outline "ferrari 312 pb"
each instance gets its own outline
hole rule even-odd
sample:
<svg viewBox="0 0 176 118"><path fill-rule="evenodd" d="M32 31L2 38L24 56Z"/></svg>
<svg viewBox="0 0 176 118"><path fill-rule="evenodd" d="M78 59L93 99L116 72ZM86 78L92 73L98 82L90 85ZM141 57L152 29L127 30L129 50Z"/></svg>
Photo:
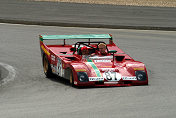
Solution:
<svg viewBox="0 0 176 118"><path fill-rule="evenodd" d="M147 71L145 66L142 62L136 61L128 55L121 50L114 42L111 34L89 34L85 35L41 35L39 36L41 52L44 71L47 78L51 77L54 75L58 75L58 78L61 77L69 80L72 86L121 86L144 85L148 85L148 78ZM63 44L48 45L43 42L46 40L63 40ZM76 39L77 42L73 44L66 44L66 40ZM107 43L101 40L108 40L108 43Z"/></svg>

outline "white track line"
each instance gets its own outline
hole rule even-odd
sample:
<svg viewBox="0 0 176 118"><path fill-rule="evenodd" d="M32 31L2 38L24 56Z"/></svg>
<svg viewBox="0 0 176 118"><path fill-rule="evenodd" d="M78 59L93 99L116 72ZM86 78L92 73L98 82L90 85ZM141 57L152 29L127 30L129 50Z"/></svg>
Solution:
<svg viewBox="0 0 176 118"><path fill-rule="evenodd" d="M2 79L1 81L1 85L3 85L9 82L9 81L13 81L16 75L16 70L11 66L7 64L3 63L0 62L0 66L4 67L9 73L8 73L7 77Z"/></svg>

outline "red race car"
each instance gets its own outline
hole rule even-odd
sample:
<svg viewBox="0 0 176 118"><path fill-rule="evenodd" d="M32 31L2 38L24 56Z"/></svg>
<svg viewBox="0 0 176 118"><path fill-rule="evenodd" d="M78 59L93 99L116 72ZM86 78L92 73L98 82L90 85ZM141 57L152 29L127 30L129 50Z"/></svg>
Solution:
<svg viewBox="0 0 176 118"><path fill-rule="evenodd" d="M41 52L44 71L46 77L51 77L55 74L66 79L68 79L73 86L122 86L143 85L148 85L148 78L147 71L145 66L142 62L136 61L126 54L117 46L113 43L113 39L111 34L90 34L86 35L41 35L39 36ZM63 44L57 45L46 45L43 40L63 40ZM77 42L73 44L66 44L66 40L70 40L75 38ZM101 40L109 41L107 43ZM94 40L96 39L101 41Z"/></svg>

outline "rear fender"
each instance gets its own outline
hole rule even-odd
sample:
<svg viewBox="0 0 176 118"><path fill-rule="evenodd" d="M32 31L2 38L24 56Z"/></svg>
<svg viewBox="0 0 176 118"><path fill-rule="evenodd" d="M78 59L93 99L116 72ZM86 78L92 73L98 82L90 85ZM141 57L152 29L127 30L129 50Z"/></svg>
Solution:
<svg viewBox="0 0 176 118"><path fill-rule="evenodd" d="M43 57L46 55L48 59L48 60L51 64L51 60L50 53L51 53L49 49L44 43L40 43L41 55Z"/></svg>

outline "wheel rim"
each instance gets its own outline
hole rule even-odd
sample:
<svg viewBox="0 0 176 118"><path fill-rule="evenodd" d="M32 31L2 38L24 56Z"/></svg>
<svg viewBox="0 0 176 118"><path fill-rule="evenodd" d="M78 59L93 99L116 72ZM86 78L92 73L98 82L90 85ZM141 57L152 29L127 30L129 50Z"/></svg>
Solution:
<svg viewBox="0 0 176 118"><path fill-rule="evenodd" d="M70 78L70 84L74 83L73 82L73 80L72 77L73 79L72 73L71 71Z"/></svg>
<svg viewBox="0 0 176 118"><path fill-rule="evenodd" d="M44 61L44 73L47 73L48 67L48 62L45 56Z"/></svg>

